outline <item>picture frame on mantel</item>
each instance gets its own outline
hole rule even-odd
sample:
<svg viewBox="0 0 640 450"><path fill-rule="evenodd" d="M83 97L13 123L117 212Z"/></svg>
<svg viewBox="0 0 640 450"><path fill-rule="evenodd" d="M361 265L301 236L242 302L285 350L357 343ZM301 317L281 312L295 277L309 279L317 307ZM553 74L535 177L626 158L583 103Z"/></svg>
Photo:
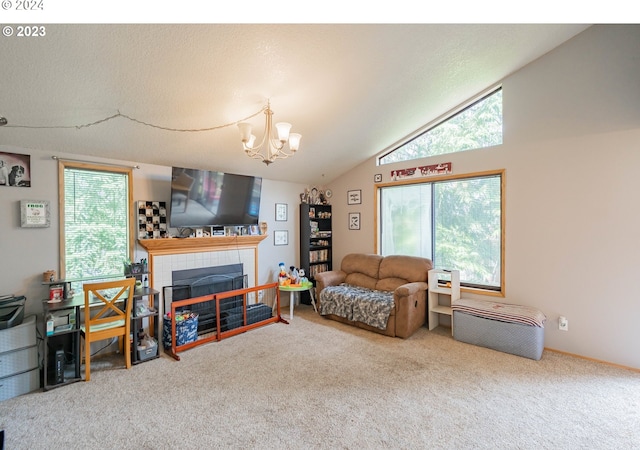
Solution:
<svg viewBox="0 0 640 450"><path fill-rule="evenodd" d="M288 205L285 203L276 203L275 206L275 221L285 221L285 223L288 219Z"/></svg>

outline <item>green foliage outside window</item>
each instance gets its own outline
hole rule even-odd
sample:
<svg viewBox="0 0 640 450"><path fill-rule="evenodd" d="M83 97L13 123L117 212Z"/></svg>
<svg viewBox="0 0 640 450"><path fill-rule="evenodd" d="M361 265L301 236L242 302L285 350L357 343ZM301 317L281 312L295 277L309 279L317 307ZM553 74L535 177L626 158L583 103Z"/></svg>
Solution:
<svg viewBox="0 0 640 450"><path fill-rule="evenodd" d="M105 277L123 274L123 261L129 258L129 187L128 173L107 172L74 168L64 168L64 210L65 278L70 279Z"/></svg>
<svg viewBox="0 0 640 450"><path fill-rule="evenodd" d="M486 176L385 187L380 189L381 207L381 255L398 254L420 256L432 259L437 268L460 270L462 283L496 289L500 287L501 279L502 217L501 204L501 174Z"/></svg>
<svg viewBox="0 0 640 450"><path fill-rule="evenodd" d="M468 107L454 116L449 118L379 159L379 164L386 164L481 148L502 144L502 90L500 89Z"/></svg>
<svg viewBox="0 0 640 450"><path fill-rule="evenodd" d="M463 284L495 289L501 288L503 232L502 227L502 173L497 173L474 177L429 181L385 187L380 189L380 253L384 255L397 254L413 255L431 258L437 268L460 270ZM380 164L404 161L502 144L502 90L498 89L381 158Z"/></svg>
<svg viewBox="0 0 640 450"><path fill-rule="evenodd" d="M435 201L434 211L435 217L435 247L434 261L437 267L451 269L459 269L461 273L461 280L469 284L494 287L500 287L501 265L501 176L489 176L436 183L434 187Z"/></svg>

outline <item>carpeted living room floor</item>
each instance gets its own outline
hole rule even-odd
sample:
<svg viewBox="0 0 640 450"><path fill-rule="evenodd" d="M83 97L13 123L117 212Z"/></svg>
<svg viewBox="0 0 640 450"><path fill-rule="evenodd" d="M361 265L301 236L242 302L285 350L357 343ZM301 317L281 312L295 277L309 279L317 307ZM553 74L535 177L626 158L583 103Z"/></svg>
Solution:
<svg viewBox="0 0 640 450"><path fill-rule="evenodd" d="M423 327L408 340L386 337L318 317L311 306L299 305L290 324L277 323L180 353L181 362L165 355L126 370L119 356L114 367L105 362L92 365L92 381L76 383L46 392L36 392L0 402L0 429L5 429L5 449L71 449L197 449L208 448L277 449L418 449L425 448L456 449L640 449L640 373L545 350L540 362L454 341L446 327L430 332Z"/></svg>

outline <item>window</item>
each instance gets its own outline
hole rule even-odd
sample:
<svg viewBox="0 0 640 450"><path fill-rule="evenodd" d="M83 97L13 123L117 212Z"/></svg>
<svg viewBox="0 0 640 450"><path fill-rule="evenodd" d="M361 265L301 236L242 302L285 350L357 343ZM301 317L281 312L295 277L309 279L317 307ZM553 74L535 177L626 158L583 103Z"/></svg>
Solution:
<svg viewBox="0 0 640 450"><path fill-rule="evenodd" d="M473 102L462 110L433 126L407 142L379 158L379 164L386 164L438 155L482 148L502 144L502 89L500 88Z"/></svg>
<svg viewBox="0 0 640 450"><path fill-rule="evenodd" d="M91 278L105 278L123 275L123 262L131 257L133 245L131 230L132 176L130 168L117 168L60 161L59 176L62 181L60 194L61 210L61 269L65 279L73 280Z"/></svg>
<svg viewBox="0 0 640 450"><path fill-rule="evenodd" d="M443 177L432 181L397 184L378 188L379 202L379 246L381 255L402 254L426 257L432 259L436 268L460 270L462 286L502 291L503 255L504 244L503 215L503 171L468 175L463 177Z"/></svg>

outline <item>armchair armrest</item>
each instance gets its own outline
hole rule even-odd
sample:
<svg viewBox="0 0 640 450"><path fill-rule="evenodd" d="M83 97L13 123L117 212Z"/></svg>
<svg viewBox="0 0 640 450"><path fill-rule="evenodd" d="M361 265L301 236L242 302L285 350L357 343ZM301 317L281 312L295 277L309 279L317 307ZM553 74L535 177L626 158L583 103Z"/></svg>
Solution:
<svg viewBox="0 0 640 450"><path fill-rule="evenodd" d="M428 287L427 282L412 282L399 286L394 292L394 300L396 304L396 336L403 338L407 338L425 323L426 317L426 295Z"/></svg>
<svg viewBox="0 0 640 450"><path fill-rule="evenodd" d="M428 284L425 282L410 282L412 283L407 283L398 287L394 292L396 298L398 299L401 297L407 297L412 295L420 291L426 291L428 288Z"/></svg>
<svg viewBox="0 0 640 450"><path fill-rule="evenodd" d="M318 296L323 289L328 286L335 286L343 283L346 277L346 273L340 270L334 271L328 271L319 273L315 275L316 285L316 291Z"/></svg>

